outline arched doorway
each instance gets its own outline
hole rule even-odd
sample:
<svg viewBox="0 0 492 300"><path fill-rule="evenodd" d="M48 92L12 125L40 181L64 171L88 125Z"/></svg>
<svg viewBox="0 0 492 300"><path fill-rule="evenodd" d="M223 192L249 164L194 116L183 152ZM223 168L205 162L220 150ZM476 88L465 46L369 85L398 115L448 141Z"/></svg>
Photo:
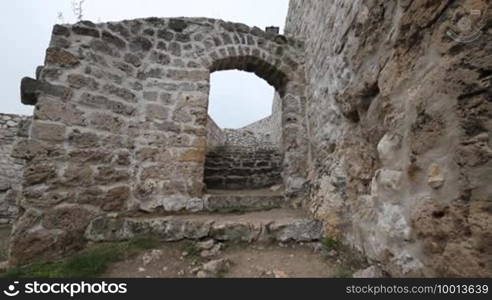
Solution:
<svg viewBox="0 0 492 300"><path fill-rule="evenodd" d="M276 46L265 46L266 41L261 38L258 42L259 47L244 47L238 46L234 48L226 45L224 46L212 47L202 60L204 66L208 68L210 72L229 70L240 70L253 73L267 82L274 87L276 94L278 123L280 127L278 139L281 157L282 182L285 188L287 198L295 198L302 194L306 176L307 146L307 130L304 123L304 79L300 64L291 59L290 55L278 49L285 47L290 48L284 41L282 36L273 41ZM292 51L296 51L293 46Z"/></svg>
<svg viewBox="0 0 492 300"><path fill-rule="evenodd" d="M281 190L282 180L282 151L280 142L282 132L280 104L280 98L275 96L275 90L264 81L253 74L237 71L213 72L211 91L209 99L209 116L207 126L207 155L205 161L204 181L208 193L218 190L228 190L232 196L235 191L240 192L271 188L277 191ZM222 85L228 85L220 88L213 85ZM236 87L234 79L238 81Z"/></svg>

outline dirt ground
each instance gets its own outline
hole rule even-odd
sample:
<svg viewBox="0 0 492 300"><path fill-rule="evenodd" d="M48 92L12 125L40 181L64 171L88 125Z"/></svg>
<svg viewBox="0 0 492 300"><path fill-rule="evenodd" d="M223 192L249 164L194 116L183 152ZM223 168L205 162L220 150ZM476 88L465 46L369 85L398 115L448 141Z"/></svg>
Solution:
<svg viewBox="0 0 492 300"><path fill-rule="evenodd" d="M340 267L335 260L323 257L319 252L315 252L311 246L287 245L230 245L219 254L211 259L228 259L231 263L230 269L219 276L226 278L311 278L336 277L340 271ZM132 278L136 277L153 278L196 278L197 269L209 260L201 258L199 254L193 255L187 254L187 243L174 243L172 244L164 244L158 251L152 250L147 251L131 259L114 264L103 277Z"/></svg>
<svg viewBox="0 0 492 300"><path fill-rule="evenodd" d="M157 249L145 251L129 259L111 265L106 273L101 276L107 278L196 278L198 270L206 263L212 260L226 259L231 263L228 271L220 274L220 277L229 278L324 278L345 276L350 273L336 257L329 258L312 245L292 244L288 245L276 244L263 245L253 244L227 245L217 254L204 259L194 248L195 243L189 242L179 242L177 243L164 243ZM7 241L11 230L10 226L0 226L0 255L6 254Z"/></svg>

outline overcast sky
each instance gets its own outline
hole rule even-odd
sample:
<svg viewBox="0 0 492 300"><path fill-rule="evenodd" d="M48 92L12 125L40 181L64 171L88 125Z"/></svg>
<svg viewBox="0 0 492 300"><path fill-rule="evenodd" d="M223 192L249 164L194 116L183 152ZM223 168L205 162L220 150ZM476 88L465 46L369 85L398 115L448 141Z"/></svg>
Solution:
<svg viewBox="0 0 492 300"><path fill-rule="evenodd" d="M72 12L71 0L0 0L0 34L2 41L0 48L0 84L1 90L0 113L32 114L32 107L20 104L19 88L21 78L25 76L34 77L36 67L43 63L45 51L49 43L52 26L60 21L57 15L61 12L66 23L73 23L75 18ZM288 8L288 0L118 0L86 0L84 6L84 18L96 22L114 21L154 16L159 17L209 17L244 23L262 28L273 25L283 28ZM228 128L237 128L270 115L273 90L266 82L252 74L234 71L212 73L212 86L209 112L220 126Z"/></svg>

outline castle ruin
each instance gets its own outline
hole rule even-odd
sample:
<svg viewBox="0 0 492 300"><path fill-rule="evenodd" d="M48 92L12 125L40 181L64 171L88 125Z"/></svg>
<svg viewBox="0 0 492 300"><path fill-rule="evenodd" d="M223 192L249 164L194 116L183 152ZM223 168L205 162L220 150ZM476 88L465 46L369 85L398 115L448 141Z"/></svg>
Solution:
<svg viewBox="0 0 492 300"><path fill-rule="evenodd" d="M484 277L492 275L492 76L492 26L488 1L395 1L291 0L285 34L220 20L201 18L152 18L95 24L86 20L73 25L55 25L44 65L38 69L37 78L24 78L21 85L22 103L35 106L32 120L8 115L0 119L2 135L1 161L6 167L0 177L0 216L7 221L16 215L10 243L10 264L22 264L41 259L55 259L82 248L89 241L119 241L142 235L154 235L165 241L211 237L219 240L312 242L328 236L342 242L392 276L445 276ZM219 129L207 114L211 72L234 69L253 72L276 88L273 115L244 129L229 132ZM453 31L452 23L469 9L481 11L486 21L472 20L479 30L475 40ZM247 212L240 216L227 214L237 210Z"/></svg>

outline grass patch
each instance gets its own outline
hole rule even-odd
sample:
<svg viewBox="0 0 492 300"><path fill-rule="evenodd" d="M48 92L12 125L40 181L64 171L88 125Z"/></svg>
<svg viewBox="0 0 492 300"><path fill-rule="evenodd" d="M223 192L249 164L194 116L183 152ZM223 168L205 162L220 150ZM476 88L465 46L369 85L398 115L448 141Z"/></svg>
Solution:
<svg viewBox="0 0 492 300"><path fill-rule="evenodd" d="M184 246L183 249L184 252L186 252L188 257L195 258L200 257L201 249L199 249L196 243L196 242L191 241L187 241Z"/></svg>
<svg viewBox="0 0 492 300"><path fill-rule="evenodd" d="M343 267L339 267L337 270L337 271L334 276L336 278L352 278L353 276L353 272L347 268Z"/></svg>
<svg viewBox="0 0 492 300"><path fill-rule="evenodd" d="M49 278L92 278L97 277L103 274L111 264L128 258L144 250L154 249L159 246L159 241L148 238L141 238L124 242L111 244L101 245L57 262L46 262L36 263L28 266L13 268L4 273L1 277L12 278L30 278L34 277Z"/></svg>
<svg viewBox="0 0 492 300"><path fill-rule="evenodd" d="M335 239L330 237L325 237L322 241L323 248L325 251L338 250L340 246L339 242Z"/></svg>
<svg viewBox="0 0 492 300"><path fill-rule="evenodd" d="M8 259L8 256L7 252L8 253L7 249L1 248L0 249L0 261L3 261Z"/></svg>

